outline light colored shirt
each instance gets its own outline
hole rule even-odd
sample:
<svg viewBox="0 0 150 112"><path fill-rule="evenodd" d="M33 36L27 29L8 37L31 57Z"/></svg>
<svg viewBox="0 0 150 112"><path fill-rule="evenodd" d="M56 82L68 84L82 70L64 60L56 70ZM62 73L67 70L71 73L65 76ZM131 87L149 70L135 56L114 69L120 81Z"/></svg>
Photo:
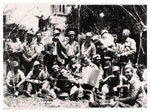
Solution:
<svg viewBox="0 0 150 112"><path fill-rule="evenodd" d="M9 49L12 50L13 53L17 52L21 50L22 50L21 47L21 42L19 41L15 42L10 42L9 45Z"/></svg>
<svg viewBox="0 0 150 112"><path fill-rule="evenodd" d="M125 102L130 104L130 103L134 105L134 103L139 104L137 105L141 106L146 104L146 94L144 90L143 86L142 86L140 81L137 77L133 76L129 82L130 83L129 92L129 93L127 97L121 99L121 101Z"/></svg>
<svg viewBox="0 0 150 112"><path fill-rule="evenodd" d="M28 43L23 46L23 51L26 57L32 57L36 52L35 48L35 44L30 43L29 45Z"/></svg>
<svg viewBox="0 0 150 112"><path fill-rule="evenodd" d="M41 53L44 49L44 45L41 43L37 43L35 46L35 50L38 55L42 54Z"/></svg>
<svg viewBox="0 0 150 112"><path fill-rule="evenodd" d="M15 75L13 72L14 71L9 71L7 75L7 84L11 84L9 83L14 84L18 84L21 80L25 79L25 77L24 73L20 70L19 69Z"/></svg>
<svg viewBox="0 0 150 112"><path fill-rule="evenodd" d="M112 35L108 33L104 34L103 34L101 38L100 39L100 40L104 47L106 47L115 46L114 39Z"/></svg>
<svg viewBox="0 0 150 112"><path fill-rule="evenodd" d="M89 58L90 59L94 58L93 57L96 53L96 49L95 45L91 42L89 47L87 49L85 46L85 42L84 42L81 47L81 54L84 56Z"/></svg>
<svg viewBox="0 0 150 112"><path fill-rule="evenodd" d="M47 75L42 69L39 73L35 73L32 69L28 74L26 78L27 79L37 79L43 81L41 80L46 80L47 79Z"/></svg>
<svg viewBox="0 0 150 112"><path fill-rule="evenodd" d="M128 37L124 43L117 44L119 45L117 46L120 52L121 51L122 53L126 53L128 55L133 55L136 51L136 44L135 40L134 40L129 37Z"/></svg>
<svg viewBox="0 0 150 112"><path fill-rule="evenodd" d="M79 44L75 41L71 44L68 43L66 46L66 48L68 56L73 56L77 55L80 51L80 49Z"/></svg>

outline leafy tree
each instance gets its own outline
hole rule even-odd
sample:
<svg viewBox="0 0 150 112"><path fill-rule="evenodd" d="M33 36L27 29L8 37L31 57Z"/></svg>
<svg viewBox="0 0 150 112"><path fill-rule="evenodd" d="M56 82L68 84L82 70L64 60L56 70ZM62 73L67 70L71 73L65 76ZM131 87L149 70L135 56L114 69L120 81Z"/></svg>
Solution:
<svg viewBox="0 0 150 112"><path fill-rule="evenodd" d="M130 29L131 33L131 38L135 39L135 40L137 44L137 52L138 50L136 57L139 53L140 55L140 57L144 55L145 56L144 61L145 64L147 59L146 55L147 41L147 37L146 32L142 33L144 34L142 40L140 40L140 33L142 30L138 25L142 23L142 24L146 25L147 21L147 6L145 5L82 5L77 8L73 8L73 10L68 14L66 22L67 26L67 29L73 28L74 29L78 29L79 34L80 33L82 32L84 33L90 31L97 34L100 34L101 30L104 29L108 29L110 33L119 35L118 36L118 39L120 39L122 35L122 31L125 27L126 28ZM139 49L141 49L144 48L144 50L139 52ZM140 43L141 42L142 42L142 46L139 47Z"/></svg>

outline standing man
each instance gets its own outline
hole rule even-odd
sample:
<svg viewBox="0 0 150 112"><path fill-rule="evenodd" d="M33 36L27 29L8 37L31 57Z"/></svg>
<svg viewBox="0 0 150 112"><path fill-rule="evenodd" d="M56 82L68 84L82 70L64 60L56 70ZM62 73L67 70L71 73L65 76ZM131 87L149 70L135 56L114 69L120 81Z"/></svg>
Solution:
<svg viewBox="0 0 150 112"><path fill-rule="evenodd" d="M42 37L41 39L41 34L39 32L37 35L37 41L35 46L35 50L37 54L37 60L41 62L42 64L43 62L43 56L42 51L44 51L44 46L42 42L41 41Z"/></svg>
<svg viewBox="0 0 150 112"><path fill-rule="evenodd" d="M60 31L59 30L55 30L54 32L53 39L53 43L52 43L54 47L53 55L56 55L57 57L57 61L58 65L64 65L65 64L65 60L69 57L67 57L67 52L64 45L63 41L64 41L63 37L60 35Z"/></svg>
<svg viewBox="0 0 150 112"><path fill-rule="evenodd" d="M37 55L35 48L35 44L33 42L32 44L33 38L34 35L30 33L28 33L27 36L27 42L23 47L23 54L22 55L23 59L23 63L21 64L23 64L22 68L25 74L26 76L32 68L33 64L33 63L36 59Z"/></svg>
<svg viewBox="0 0 150 112"><path fill-rule="evenodd" d="M9 91L13 93L16 97L21 93L22 93L24 88L24 84L23 84L25 81L25 76L23 72L19 69L19 63L17 61L13 61L12 63L13 67L12 65L12 70L9 71L7 75L7 78L6 83Z"/></svg>
<svg viewBox="0 0 150 112"><path fill-rule="evenodd" d="M57 63L58 65L62 65L65 64L66 54L67 51L66 50L63 44L62 43L62 39L61 41L62 37L60 35L60 31L58 30L54 30L53 35L52 41L48 42L48 43L45 47L45 51L43 53L45 54L44 61L44 65L50 74L51 74L52 70L52 66Z"/></svg>
<svg viewBox="0 0 150 112"><path fill-rule="evenodd" d="M70 41L66 44L66 48L67 54L70 60L69 61L68 59L69 63L72 58L76 58L77 59L79 57L80 53L80 48L79 43L75 41L75 31L72 31L72 30L68 32L69 40Z"/></svg>
<svg viewBox="0 0 150 112"><path fill-rule="evenodd" d="M126 29L124 29L122 33L122 41L118 46L118 51L119 51L117 55L117 57L121 57L120 58L121 63L123 61L124 62L128 62L130 60L133 64L133 59L136 52L136 44L135 39L134 41L131 37L130 39L130 33L131 35L130 30Z"/></svg>
<svg viewBox="0 0 150 112"><path fill-rule="evenodd" d="M21 42L16 40L18 39L17 38L15 34L13 35L12 36L12 42L9 43L8 48L9 54L10 52L9 59L12 61L17 60L20 64L20 55L22 51L21 44Z"/></svg>
<svg viewBox="0 0 150 112"><path fill-rule="evenodd" d="M91 61L93 58L93 57L96 53L96 48L94 44L92 42L92 33L91 32L87 32L86 34L86 38L84 43L82 44L81 49L81 55L83 55L85 57L89 58Z"/></svg>

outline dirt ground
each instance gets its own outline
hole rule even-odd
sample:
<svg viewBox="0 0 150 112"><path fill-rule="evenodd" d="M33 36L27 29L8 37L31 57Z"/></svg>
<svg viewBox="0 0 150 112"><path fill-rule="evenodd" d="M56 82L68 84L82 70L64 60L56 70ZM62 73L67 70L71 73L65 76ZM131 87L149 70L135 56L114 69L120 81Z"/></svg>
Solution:
<svg viewBox="0 0 150 112"><path fill-rule="evenodd" d="M37 97L36 95L31 97L26 97L25 95L21 95L17 97L13 96L13 95L8 93L5 80L6 80L6 76L5 74L7 73L3 73L3 81L4 79L3 86L3 103L4 101L3 106L3 108L6 109L39 109L60 108L84 108L89 107L89 104L87 100L74 101L66 100L55 99L52 101L47 101L44 99ZM6 70L5 66L3 67L4 71Z"/></svg>
<svg viewBox="0 0 150 112"><path fill-rule="evenodd" d="M18 97L10 96L8 96L4 97L4 109L39 109L37 108L41 109L54 108L84 108L88 107L88 101L86 100L78 101L74 101L64 100L56 99L52 101L47 101L41 98L34 96L30 98L25 97L27 96L22 95Z"/></svg>
<svg viewBox="0 0 150 112"><path fill-rule="evenodd" d="M48 101L47 99L42 99L44 98L37 97L37 95L35 95L31 97L26 97L25 95L21 95L17 97L13 96L13 95L8 93L6 89L6 86L4 86L3 93L4 91L3 103L4 101L3 108L6 109L41 109L58 108L85 108L89 107L89 103L88 100L71 101L67 99L65 100L61 100L57 98L52 101Z"/></svg>

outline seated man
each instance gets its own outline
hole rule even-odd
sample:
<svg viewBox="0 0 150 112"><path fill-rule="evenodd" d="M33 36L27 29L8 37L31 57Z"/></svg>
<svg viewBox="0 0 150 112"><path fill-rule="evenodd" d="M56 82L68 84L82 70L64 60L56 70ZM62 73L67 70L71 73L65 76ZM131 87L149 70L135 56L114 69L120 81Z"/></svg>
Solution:
<svg viewBox="0 0 150 112"><path fill-rule="evenodd" d="M47 80L47 75L41 68L41 66L39 62L37 61L35 61L33 67L33 68L28 74L26 78L27 84L28 82L27 87L26 96L31 97L31 93L32 94L47 92L48 94L50 87L49 82Z"/></svg>
<svg viewBox="0 0 150 112"><path fill-rule="evenodd" d="M136 78L135 74L134 74L132 66L127 66L126 64L124 71L124 73L127 79L127 81L129 84L129 93L127 97L123 98L115 98L116 101L120 101L118 103L119 106L124 107L132 107L130 106L139 107L144 107L146 104L146 96L143 86L141 84L140 80Z"/></svg>
<svg viewBox="0 0 150 112"><path fill-rule="evenodd" d="M113 75L110 75L108 76L100 82L101 84L99 85L103 85L102 88L102 93L105 95L107 95L106 98L110 98L114 96L114 95L118 96L117 86L119 86L120 82L120 68L118 66L114 66L113 68L112 66L112 71Z"/></svg>
<svg viewBox="0 0 150 112"><path fill-rule="evenodd" d="M136 71L137 77L141 82L143 86L146 93L147 93L147 86L146 73L147 71L144 65L142 64L138 65L138 66Z"/></svg>
<svg viewBox="0 0 150 112"><path fill-rule="evenodd" d="M73 58L69 61L71 62L67 64L66 67L67 69L71 71L71 73L74 77L78 77L79 76L80 78L80 72L81 64L78 62L77 62L76 58Z"/></svg>
<svg viewBox="0 0 150 112"><path fill-rule="evenodd" d="M57 97L58 97L60 98L63 93L67 94L68 95L75 93L74 92L72 93L71 91L72 87L76 86L78 82L77 81L72 75L69 71L62 67L61 69L58 65L54 65L53 68L53 73L49 79L52 83L54 89L57 95Z"/></svg>
<svg viewBox="0 0 150 112"><path fill-rule="evenodd" d="M9 91L13 93L15 93L13 94L17 97L19 94L23 92L24 87L23 83L25 82L25 76L23 72L19 69L19 63L17 61L13 61L12 63L13 67L13 70L10 70L7 75L7 79L6 83Z"/></svg>

